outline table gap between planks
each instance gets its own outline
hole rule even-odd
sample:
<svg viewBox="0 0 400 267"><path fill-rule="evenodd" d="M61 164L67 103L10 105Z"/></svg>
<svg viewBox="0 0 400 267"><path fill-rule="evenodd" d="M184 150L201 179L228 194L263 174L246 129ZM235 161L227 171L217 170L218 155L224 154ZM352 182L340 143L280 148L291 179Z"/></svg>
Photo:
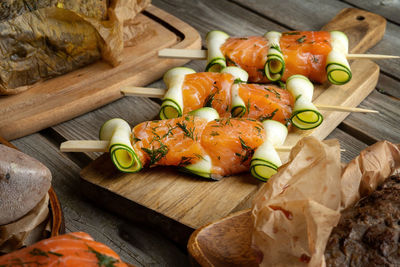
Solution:
<svg viewBox="0 0 400 267"><path fill-rule="evenodd" d="M126 261L139 266L184 266L188 264L183 253L170 242L153 231L147 231L91 204L79 192L79 168L85 166L84 162L95 158L97 154L63 154L58 151L58 146L61 141L68 139L96 138L100 125L109 118L118 116L128 120L133 125L145 120L153 119L157 115L159 106L156 102L146 98L131 97L121 99L94 111L36 134L13 141L21 150L37 158L49 167L53 174L53 184L63 207L68 231L84 230L88 232L96 239L112 247ZM251 1L212 1L154 0L153 4L188 23L198 30L203 38L210 29L221 29L233 35L251 35L262 34L267 30L318 29L343 8L355 6L385 16L389 19L384 39L367 53L400 54L400 34L399 19L395 10L400 8L398 4L394 7L382 7L379 1L371 1L367 4L363 1L354 0L345 2L324 0L302 1L269 1L267 6L263 0ZM378 61L382 71L376 90L361 103L360 107L378 109L381 113L378 119L372 115L360 114L352 114L346 118L344 122L327 137L338 138L342 146L346 151L342 153L343 161L348 161L369 144L381 139L387 139L393 142L400 142L399 106L400 70L400 60ZM186 65L200 72L206 64L200 60ZM164 87L160 80L149 85L149 87ZM157 224L165 218L154 217L152 223ZM120 232L130 239L130 243L121 238Z"/></svg>

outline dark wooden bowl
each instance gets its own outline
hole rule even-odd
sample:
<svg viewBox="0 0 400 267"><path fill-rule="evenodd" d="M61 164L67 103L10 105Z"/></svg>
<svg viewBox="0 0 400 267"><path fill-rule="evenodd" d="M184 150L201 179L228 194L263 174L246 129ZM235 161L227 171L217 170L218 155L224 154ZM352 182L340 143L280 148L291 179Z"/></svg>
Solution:
<svg viewBox="0 0 400 267"><path fill-rule="evenodd" d="M245 266L249 267L254 266L258 266L256 253L251 248L251 230L252 226L250 209L238 212L217 221L204 226L196 230L191 236L188 243L188 250L192 259L202 266Z"/></svg>
<svg viewBox="0 0 400 267"><path fill-rule="evenodd" d="M53 188L51 187L48 192L49 196L49 206L50 214L49 218L51 225L51 229L50 236L46 235L43 235L45 238L57 236L61 234L65 233L64 217L63 216L61 205ZM18 148L0 136L0 143L12 148L18 150Z"/></svg>

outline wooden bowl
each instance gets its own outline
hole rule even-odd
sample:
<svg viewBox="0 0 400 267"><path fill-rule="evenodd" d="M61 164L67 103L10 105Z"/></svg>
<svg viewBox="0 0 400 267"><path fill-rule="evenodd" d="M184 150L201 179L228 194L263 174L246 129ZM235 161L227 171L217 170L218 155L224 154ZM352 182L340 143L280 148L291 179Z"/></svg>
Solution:
<svg viewBox="0 0 400 267"><path fill-rule="evenodd" d="M61 206L56 194L53 188L51 187L48 192L49 196L49 218L51 226L50 235L51 236L45 235L43 235L44 238L53 237L65 233L64 217L63 215ZM12 148L18 150L18 148L0 136L0 143Z"/></svg>
<svg viewBox="0 0 400 267"><path fill-rule="evenodd" d="M188 243L188 250L192 258L199 264L204 267L207 266L258 266L257 255L251 248L251 230L252 226L250 209L246 210L240 211L222 219L204 226L196 230L191 236Z"/></svg>

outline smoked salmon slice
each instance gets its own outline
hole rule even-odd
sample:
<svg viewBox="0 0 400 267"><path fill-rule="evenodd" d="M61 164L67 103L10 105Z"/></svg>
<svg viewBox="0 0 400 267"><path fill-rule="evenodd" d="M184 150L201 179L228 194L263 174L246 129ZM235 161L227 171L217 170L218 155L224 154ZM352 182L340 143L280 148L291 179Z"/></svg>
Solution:
<svg viewBox="0 0 400 267"><path fill-rule="evenodd" d="M41 241L28 247L16 251L2 256L0 256L0 266L5 267L25 266L28 267L44 266L87 267L123 267L128 266L122 262L118 255L104 244L94 241L91 236L83 232L76 232L50 238Z"/></svg>
<svg viewBox="0 0 400 267"><path fill-rule="evenodd" d="M211 107L215 109L221 117L232 117L232 95L233 87L236 86L238 91L238 95L246 106L246 112L240 115L243 118L249 118L258 120L271 119L278 121L285 124L290 120L294 103L294 98L288 90L272 85L248 84L240 82L235 82L235 77L228 73L200 72L202 73L191 73L184 76L181 92L183 107L179 108L183 111L182 115L189 113L191 111L204 107ZM163 118L161 115L166 112L161 111L159 116ZM172 117L165 116L167 119ZM179 114L176 111L174 115Z"/></svg>
<svg viewBox="0 0 400 267"><path fill-rule="evenodd" d="M212 166L211 173L211 178L218 178L237 173L243 172L249 169L250 161L255 149L264 142L265 134L262 123L251 119L240 119L226 118L209 121L203 118L187 115L188 116L165 120L145 122L134 127L132 131L132 139L133 147L143 165L148 166L166 165L170 166L185 167L191 164L195 164L206 157L210 157Z"/></svg>

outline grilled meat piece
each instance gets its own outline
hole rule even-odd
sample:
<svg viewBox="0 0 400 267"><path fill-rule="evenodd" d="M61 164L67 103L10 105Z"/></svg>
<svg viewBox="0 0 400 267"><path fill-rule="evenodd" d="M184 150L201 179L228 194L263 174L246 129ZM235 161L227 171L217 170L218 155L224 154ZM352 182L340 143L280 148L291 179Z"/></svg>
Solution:
<svg viewBox="0 0 400 267"><path fill-rule="evenodd" d="M400 266L400 249L399 245L400 231L400 175L390 177L370 195L362 199L354 206L343 211L339 224L333 230L330 236L325 252L326 266Z"/></svg>

